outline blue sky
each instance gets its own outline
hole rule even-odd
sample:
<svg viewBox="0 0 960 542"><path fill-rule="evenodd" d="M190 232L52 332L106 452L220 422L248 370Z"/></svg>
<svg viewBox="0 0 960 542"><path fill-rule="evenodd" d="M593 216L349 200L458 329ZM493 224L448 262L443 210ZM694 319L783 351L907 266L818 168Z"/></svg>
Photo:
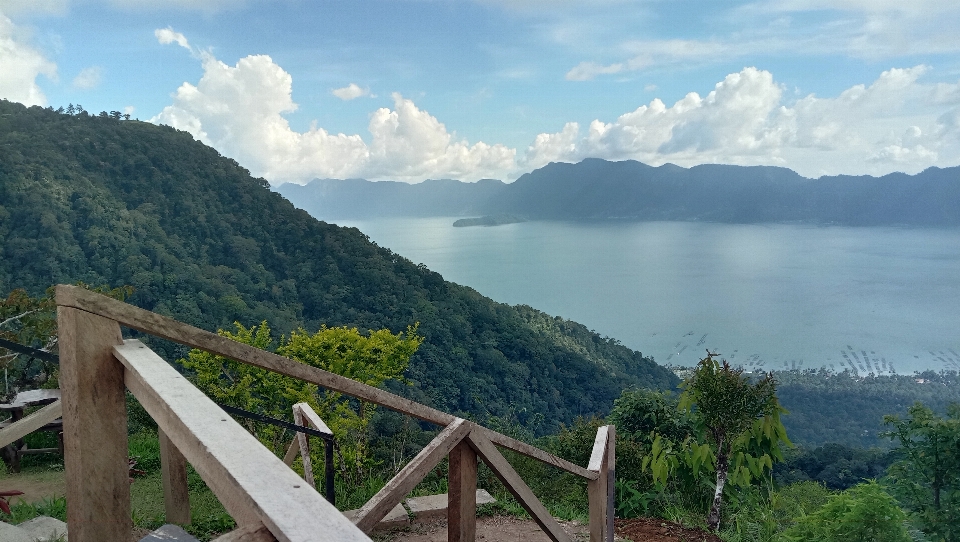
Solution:
<svg viewBox="0 0 960 542"><path fill-rule="evenodd" d="M413 181L443 177L471 180L487 177L509 180L551 161L575 162L587 157L690 165L710 163L781 165L811 177L826 174L879 174L960 165L960 31L960 3L943 0L781 0L737 2L666 0L366 0L362 1L102 0L0 0L0 97L33 105L81 104L90 112L125 110L137 118L185 129L272 183L305 182L317 177L357 177Z"/></svg>

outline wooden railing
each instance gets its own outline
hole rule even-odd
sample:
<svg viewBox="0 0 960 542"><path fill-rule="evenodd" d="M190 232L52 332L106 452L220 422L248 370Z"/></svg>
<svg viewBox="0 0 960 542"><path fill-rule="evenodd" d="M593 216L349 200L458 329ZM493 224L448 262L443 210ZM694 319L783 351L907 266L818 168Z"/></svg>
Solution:
<svg viewBox="0 0 960 542"><path fill-rule="evenodd" d="M74 286L59 285L57 291L68 523L72 542L118 542L130 539L131 509L128 478L125 389L129 389L158 424L161 442L162 474L168 522L189 523L189 505L186 487L186 465L189 461L235 520L239 529L220 537L217 541L266 541L369 540L366 534L445 457L449 458L448 541L472 542L476 535L477 458L486 463L521 505L554 542L567 542L570 538L498 450L498 446L544 462L586 479L588 487L591 541L613 540L615 427L600 427L588 466L584 468L535 447L463 419L382 390L226 338ZM443 430L365 505L359 509L353 523L166 362L138 340L122 340L121 326L302 380L442 426Z"/></svg>

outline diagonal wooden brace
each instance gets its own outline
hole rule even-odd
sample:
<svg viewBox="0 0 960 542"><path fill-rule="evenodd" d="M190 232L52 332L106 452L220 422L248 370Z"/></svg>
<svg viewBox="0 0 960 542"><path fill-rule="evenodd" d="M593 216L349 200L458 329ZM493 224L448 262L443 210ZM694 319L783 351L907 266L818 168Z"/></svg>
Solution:
<svg viewBox="0 0 960 542"><path fill-rule="evenodd" d="M357 512L355 523L362 532L369 533L388 512L403 500L412 489L461 441L469 434L474 424L463 419L458 418L449 425L415 457L409 463Z"/></svg>

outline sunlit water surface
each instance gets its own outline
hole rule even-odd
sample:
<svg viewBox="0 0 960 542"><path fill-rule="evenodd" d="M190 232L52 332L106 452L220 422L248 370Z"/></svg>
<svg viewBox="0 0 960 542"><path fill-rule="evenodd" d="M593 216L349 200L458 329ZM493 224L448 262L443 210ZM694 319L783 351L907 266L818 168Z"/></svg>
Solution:
<svg viewBox="0 0 960 542"><path fill-rule="evenodd" d="M692 365L710 348L737 365L768 369L827 366L839 370L853 366L860 374L960 368L960 230L824 227L793 225L740 225L675 222L531 222L493 227L453 228L453 218L340 221L341 225L357 227L378 244L500 302L527 305L577 321L667 364Z"/></svg>

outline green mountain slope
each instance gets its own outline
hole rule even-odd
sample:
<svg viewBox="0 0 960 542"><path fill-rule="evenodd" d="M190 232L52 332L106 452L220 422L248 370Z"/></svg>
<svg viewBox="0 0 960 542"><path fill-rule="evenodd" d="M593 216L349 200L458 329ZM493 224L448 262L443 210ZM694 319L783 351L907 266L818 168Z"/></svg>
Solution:
<svg viewBox="0 0 960 542"><path fill-rule="evenodd" d="M267 319L277 331L286 332L301 324L313 330L324 324L401 330L418 321L426 341L411 363L408 377L415 385L400 392L448 411L473 413L477 417L515 413L522 421L539 412L546 418L545 431L580 414L604 413L625 386L673 387L678 379L651 360L575 323L548 316L532 309L495 303L471 289L447 282L438 274L374 244L360 231L324 223L297 209L233 161L171 128L85 115L69 116L0 100L0 292L23 286L36 295L52 283L82 281L93 284L132 285L137 289L130 302L210 330L240 321L247 326ZM181 354L168 345L158 345L169 358Z"/></svg>

